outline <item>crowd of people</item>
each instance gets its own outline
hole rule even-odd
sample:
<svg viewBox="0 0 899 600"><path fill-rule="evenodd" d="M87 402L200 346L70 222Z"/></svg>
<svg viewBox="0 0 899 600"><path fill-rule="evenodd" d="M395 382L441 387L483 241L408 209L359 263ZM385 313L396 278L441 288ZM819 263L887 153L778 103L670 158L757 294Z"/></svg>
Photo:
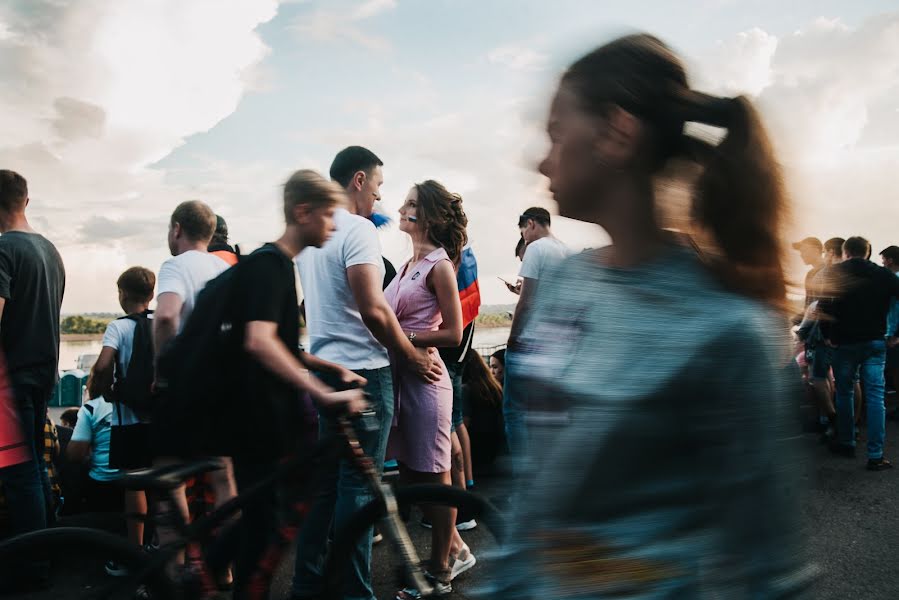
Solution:
<svg viewBox="0 0 899 600"><path fill-rule="evenodd" d="M821 437L832 451L843 456L854 457L856 452L857 424L864 413L867 427L867 468L876 471L892 468L892 463L883 456L886 419L884 396L887 382L895 390L899 389L899 247L894 245L884 248L879 254L882 266L871 263L872 245L864 237L832 238L823 243L811 236L792 245L810 267L805 280L805 308L797 333L801 346L798 359L803 368L803 376L826 429Z"/></svg>
<svg viewBox="0 0 899 600"><path fill-rule="evenodd" d="M82 504L92 510L146 513L147 497L109 484L124 470L202 455L222 456L227 467L209 476L216 505L270 474L282 457L336 433L336 412L373 411L380 427L360 432L361 447L381 470L386 460L397 460L400 482L474 487L477 471L508 451L515 480L515 522L503 567L490 574L493 598L628 597L798 597L812 578L801 549L790 457L792 386L782 226L787 203L779 168L760 118L748 98L717 98L690 89L681 61L658 39L642 34L620 38L581 57L563 73L546 125L551 146L540 167L563 217L601 225L612 238L611 245L575 254L553 234L550 212L533 206L518 216L520 281L506 285L519 296L506 348L484 358L472 349L474 314L463 269L470 250L463 199L433 179L412 185L399 211L398 226L411 240L413 256L396 270L383 258L373 213L385 175L384 162L369 149L352 145L335 155L328 180L312 170L297 170L283 186L284 230L278 239L245 256L227 243L227 225L201 200L181 203L170 216L167 240L171 256L158 271L131 267L116 282L124 317L110 322L65 454L71 462L90 461ZM48 527L55 513L42 451L48 400L57 378L60 310L66 281L62 259L51 242L31 228L25 215L30 197L24 177L0 170L0 335L4 360L0 472L12 535ZM866 405L868 469L891 467L884 455L884 364L895 386L899 247L882 251L884 269L869 262L870 244L855 236L823 244L811 237L795 245L809 265L807 309L798 331L804 347L801 359L836 453L855 454L855 381L860 380ZM298 536L292 590L295 599L321 597L328 537L373 497L361 474L341 459L322 484ZM230 552L221 552L216 579L240 598L278 520L275 489L243 508ZM441 595L477 561L461 533L477 523L449 508L422 507L432 535L426 575ZM658 177L688 176L684 163L703 167L693 183L692 230L671 231L659 219ZM360 538L343 581L345 598L372 599L371 560L375 530ZM726 130L717 144L691 136L684 124L698 123ZM16 573L27 584L46 578L47 564L32 564ZM181 490L167 507L189 518L188 493ZM135 545L148 541L137 519L126 532ZM300 347L300 320L308 330L309 350ZM398 600L421 597L410 587L396 592ZM211 326L223 335L204 347ZM298 273L304 297L301 309L295 279ZM159 527L161 544L174 533Z"/></svg>

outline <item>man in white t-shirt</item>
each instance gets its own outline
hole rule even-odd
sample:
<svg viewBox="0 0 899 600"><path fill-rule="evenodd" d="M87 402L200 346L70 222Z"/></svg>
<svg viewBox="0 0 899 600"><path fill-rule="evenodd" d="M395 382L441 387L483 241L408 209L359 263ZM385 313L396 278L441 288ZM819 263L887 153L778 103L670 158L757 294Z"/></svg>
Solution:
<svg viewBox="0 0 899 600"><path fill-rule="evenodd" d="M518 344L522 331L528 327L527 321L538 283L554 267L571 254L571 250L553 235L551 229L551 218L548 211L539 207L530 207L519 218L518 226L526 247L519 274L521 281L519 298L512 321L506 353L503 409L508 443L514 462L526 455L526 433L524 418L527 404L526 389L516 385Z"/></svg>
<svg viewBox="0 0 899 600"><path fill-rule="evenodd" d="M168 342L180 332L191 312L198 293L207 283L229 267L224 260L206 251L216 227L216 215L209 206L199 201L187 201L178 205L172 215L168 232L168 244L172 257L164 262L159 271L157 284L158 288L157 303L153 327L155 350L158 356Z"/></svg>
<svg viewBox="0 0 899 600"><path fill-rule="evenodd" d="M372 409L377 413L380 427L377 432L360 432L360 442L366 454L382 467L393 414L393 385L388 352L409 364L427 381L439 380L440 365L428 352L417 350L403 332L382 291L384 268L377 231L370 219L383 180L382 162L372 151L352 145L338 153L331 166L330 177L347 191L349 209L337 209L334 215L336 232L322 248L306 248L297 259L305 300L306 321L310 339L310 353L316 357L348 368L368 380L365 389ZM338 532L355 512L372 499L365 481L351 466L342 463L333 474L335 478L325 484L299 535L293 588L294 598L318 597L322 590L322 561L332 523ZM345 598L373 600L370 569L372 534L370 529L354 550L345 588ZM320 434L325 437L332 432L332 424L322 415ZM324 374L318 374L326 384L339 389L341 384Z"/></svg>
<svg viewBox="0 0 899 600"><path fill-rule="evenodd" d="M172 257L164 262L159 271L157 279L157 303L153 321L153 335L154 351L157 358L176 335L181 332L193 309L196 298L207 282L216 277L230 266L223 259L209 253L207 249L215 231L217 219L214 212L208 205L200 201L187 201L178 205L171 216L168 232L168 244ZM210 472L210 477L217 507L237 494L230 462L226 461L226 469ZM177 504L183 516L188 518L188 508L184 485L177 492L172 491L171 497ZM176 533L168 527L160 527L158 531L161 543L166 543L175 537Z"/></svg>

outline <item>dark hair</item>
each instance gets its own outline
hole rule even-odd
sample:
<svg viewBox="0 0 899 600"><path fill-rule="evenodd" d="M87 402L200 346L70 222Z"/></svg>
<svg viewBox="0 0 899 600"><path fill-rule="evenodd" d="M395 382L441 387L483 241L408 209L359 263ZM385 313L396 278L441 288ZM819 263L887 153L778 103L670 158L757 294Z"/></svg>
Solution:
<svg viewBox="0 0 899 600"><path fill-rule="evenodd" d="M707 95L690 89L684 68L678 57L660 40L647 34L637 34L620 38L591 52L574 63L563 76L562 85L574 91L586 111L603 116L616 106L640 118L647 125L651 165L654 173L660 171L674 157L686 158L704 167L694 188L691 213L696 226L711 239L717 250L703 257L724 286L740 294L784 306L786 299L786 281L783 268L784 251L781 235L787 204L780 168L757 111L746 97L722 98ZM716 146L684 133L688 121L727 129L725 137Z"/></svg>
<svg viewBox="0 0 899 600"><path fill-rule="evenodd" d="M219 215L216 215L216 226L210 244L228 244L228 230L227 223L223 217Z"/></svg>
<svg viewBox="0 0 899 600"><path fill-rule="evenodd" d="M845 256L856 258L869 258L871 245L865 238L858 236L853 236L845 240L843 247L843 252Z"/></svg>
<svg viewBox="0 0 899 600"><path fill-rule="evenodd" d="M468 220L462 206L462 199L460 195L451 193L441 184L433 180L427 180L414 186L417 192L418 200L417 212L418 224L426 233L428 239L436 245L445 249L449 257L454 264L458 264L463 249L468 240L466 228Z"/></svg>
<svg viewBox="0 0 899 600"><path fill-rule="evenodd" d="M60 422L67 422L72 424L72 427L77 424L78 410L77 408L69 408L61 413L60 418Z"/></svg>
<svg viewBox="0 0 899 600"><path fill-rule="evenodd" d="M522 235L517 243L515 249L515 256L517 259L527 245Z"/></svg>
<svg viewBox="0 0 899 600"><path fill-rule="evenodd" d="M483 402L494 408L502 405L503 394L502 387L493 376L480 353L472 351L467 354L462 378L466 388L467 396L470 400Z"/></svg>
<svg viewBox="0 0 899 600"><path fill-rule="evenodd" d="M27 182L24 177L13 171L9 170L0 170L0 210L8 211L21 210L24 206L28 196L28 191Z"/></svg>
<svg viewBox="0 0 899 600"><path fill-rule="evenodd" d="M899 264L899 246L891 245L882 250L879 254L884 257L894 262L894 263Z"/></svg>
<svg viewBox="0 0 899 600"><path fill-rule="evenodd" d="M381 159L368 149L360 146L350 146L339 152L335 157L331 165L329 173L331 179L337 182L345 189L349 186L355 174L361 171L370 174L372 169L377 166L383 166Z"/></svg>
<svg viewBox="0 0 899 600"><path fill-rule="evenodd" d="M525 226L528 220L533 220L539 224L548 227L551 223L551 218L550 214L547 210L540 207L531 207L519 216L518 227L520 228Z"/></svg>
<svg viewBox="0 0 899 600"><path fill-rule="evenodd" d="M290 224L293 220L293 208L300 204L307 204L315 208L339 205L345 197L345 190L341 189L335 182L327 180L316 171L309 169L302 169L293 173L284 186L283 198L285 219Z"/></svg>
<svg viewBox="0 0 899 600"><path fill-rule="evenodd" d="M838 237L828 239L823 246L825 251L831 251L833 255L838 257L842 257L843 253L843 245L846 241L842 238Z"/></svg>
<svg viewBox="0 0 899 600"><path fill-rule="evenodd" d="M505 357L506 349L499 349L492 354L490 358L495 358L505 367Z"/></svg>
<svg viewBox="0 0 899 600"><path fill-rule="evenodd" d="M216 228L216 215L208 205L198 200L193 200L180 203L174 211L171 218L172 224L178 223L185 236L192 241L209 243Z"/></svg>
<svg viewBox="0 0 899 600"><path fill-rule="evenodd" d="M128 269L121 274L117 281L117 286L124 294L127 299L134 302L148 302L152 299L156 281L155 274L147 268L136 266Z"/></svg>

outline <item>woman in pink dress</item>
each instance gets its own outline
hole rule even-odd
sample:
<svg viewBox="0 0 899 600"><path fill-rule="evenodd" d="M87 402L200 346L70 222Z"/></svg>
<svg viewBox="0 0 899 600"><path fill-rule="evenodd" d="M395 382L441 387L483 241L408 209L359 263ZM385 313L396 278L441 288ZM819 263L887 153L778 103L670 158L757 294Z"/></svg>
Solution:
<svg viewBox="0 0 899 600"><path fill-rule="evenodd" d="M441 360L434 348L459 346L462 334L462 318L455 269L467 239L466 229L467 221L460 196L448 192L441 184L430 180L413 186L400 210L399 228L411 237L414 249L412 258L404 265L384 293L407 336L416 347L429 349L436 360ZM393 356L395 398L396 402L394 424L389 438L387 456L398 459L402 484L427 483L451 484L451 416L453 393L445 365L441 379L435 383L427 383ZM432 524L432 545L430 573L439 592L448 593L452 588L450 582L455 576L474 565L475 559L455 529L456 509L440 507L422 507ZM416 597L416 590L404 590L396 596L401 599Z"/></svg>

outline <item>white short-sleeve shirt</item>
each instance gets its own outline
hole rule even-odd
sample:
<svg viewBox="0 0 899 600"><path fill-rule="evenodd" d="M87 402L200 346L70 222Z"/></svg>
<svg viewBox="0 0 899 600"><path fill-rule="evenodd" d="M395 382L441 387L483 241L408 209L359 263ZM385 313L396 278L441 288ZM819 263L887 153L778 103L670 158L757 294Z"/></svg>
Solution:
<svg viewBox="0 0 899 600"><path fill-rule="evenodd" d="M296 258L305 300L306 319L310 342L310 352L317 357L343 366L352 370L378 369L390 365L386 349L377 341L363 322L349 284L346 271L351 266L369 264L377 267L380 282L385 272L378 235L372 221L339 208L335 213L336 230L331 239L321 248L307 248Z"/></svg>
<svg viewBox="0 0 899 600"><path fill-rule="evenodd" d="M157 279L157 299L164 293L173 293L181 297L182 303L179 326L179 334L193 309L196 297L209 280L213 279L229 267L227 263L215 255L194 250L190 250L167 260L161 266Z"/></svg>
<svg viewBox="0 0 899 600"><path fill-rule="evenodd" d="M527 245L524 258L519 273L519 277L537 280L546 275L549 270L573 253L569 247L555 237L548 236L539 239Z"/></svg>

